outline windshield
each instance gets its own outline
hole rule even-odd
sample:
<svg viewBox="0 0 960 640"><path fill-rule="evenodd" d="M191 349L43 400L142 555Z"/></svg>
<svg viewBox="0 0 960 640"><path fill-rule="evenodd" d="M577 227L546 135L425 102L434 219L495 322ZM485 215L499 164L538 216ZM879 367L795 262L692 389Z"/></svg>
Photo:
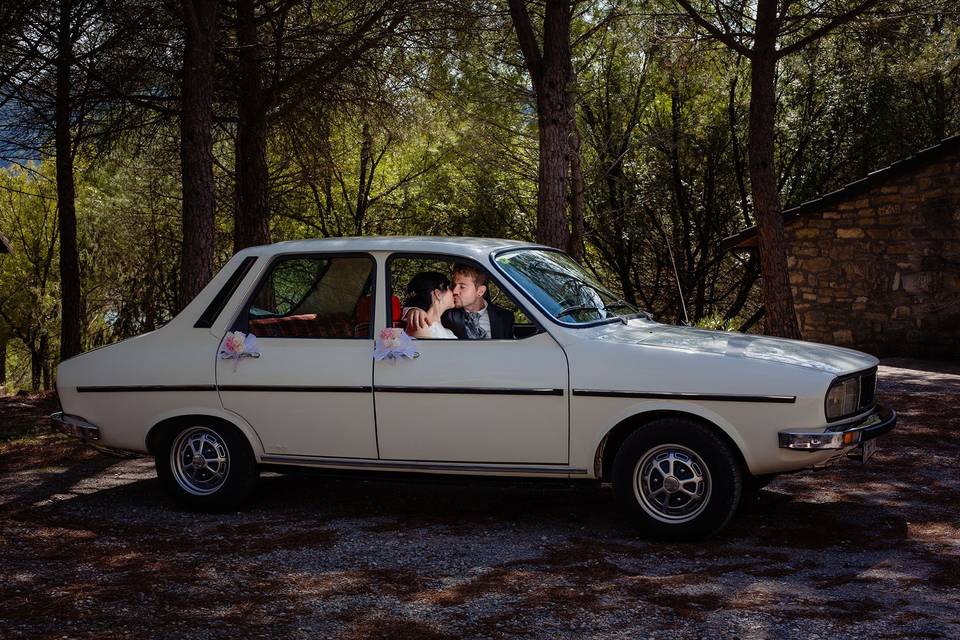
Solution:
<svg viewBox="0 0 960 640"><path fill-rule="evenodd" d="M563 252L539 249L523 249L502 253L495 258L495 263L545 311L560 322L579 324L629 316L638 313L638 309L611 293L601 285L582 267Z"/></svg>

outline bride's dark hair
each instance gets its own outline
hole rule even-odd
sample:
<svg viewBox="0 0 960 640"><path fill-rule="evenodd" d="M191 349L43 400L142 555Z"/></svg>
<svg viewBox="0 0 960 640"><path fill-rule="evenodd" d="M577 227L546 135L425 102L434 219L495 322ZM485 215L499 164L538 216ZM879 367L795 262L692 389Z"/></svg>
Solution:
<svg viewBox="0 0 960 640"><path fill-rule="evenodd" d="M428 312L433 303L433 298L432 294L435 289L444 292L450 288L450 281L444 274L433 271L417 273L407 285L405 306L416 307Z"/></svg>

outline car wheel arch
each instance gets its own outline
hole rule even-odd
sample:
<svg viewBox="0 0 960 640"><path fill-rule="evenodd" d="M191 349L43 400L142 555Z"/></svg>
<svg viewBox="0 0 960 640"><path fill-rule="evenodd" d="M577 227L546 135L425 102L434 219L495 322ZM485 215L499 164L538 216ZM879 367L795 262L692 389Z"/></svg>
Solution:
<svg viewBox="0 0 960 640"><path fill-rule="evenodd" d="M598 445L595 457L595 476L605 482L611 480L614 460L620 447L629 436L650 423L663 418L683 418L697 423L707 428L723 439L737 457L744 472L749 473L748 466L741 447L728 432L716 423L701 415L679 409L655 409L627 416L609 430Z"/></svg>
<svg viewBox="0 0 960 640"><path fill-rule="evenodd" d="M258 437L249 426L240 423L225 416L209 413L187 413L178 415L166 417L158 421L148 432L145 439L145 450L152 455L157 455L156 447L163 437L168 434L170 430L198 423L205 424L215 423L237 431L247 442L256 459L260 458L263 453L262 445Z"/></svg>

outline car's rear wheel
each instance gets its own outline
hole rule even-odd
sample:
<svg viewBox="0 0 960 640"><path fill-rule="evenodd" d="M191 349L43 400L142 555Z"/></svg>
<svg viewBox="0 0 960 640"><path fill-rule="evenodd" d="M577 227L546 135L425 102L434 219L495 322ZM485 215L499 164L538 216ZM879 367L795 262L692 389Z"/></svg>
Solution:
<svg viewBox="0 0 960 640"><path fill-rule="evenodd" d="M633 517L645 537L664 540L686 540L703 538L717 532L728 523L736 510L742 491L742 470L736 455L722 438L707 427L691 420L670 417L654 421L637 430L626 439L616 454L613 467L613 482L616 495Z"/></svg>
<svg viewBox="0 0 960 640"><path fill-rule="evenodd" d="M255 458L244 436L231 427L215 423L192 423L170 429L160 441L155 458L157 474L166 490L180 506L191 510L217 512L235 509L246 499L256 485L259 474Z"/></svg>

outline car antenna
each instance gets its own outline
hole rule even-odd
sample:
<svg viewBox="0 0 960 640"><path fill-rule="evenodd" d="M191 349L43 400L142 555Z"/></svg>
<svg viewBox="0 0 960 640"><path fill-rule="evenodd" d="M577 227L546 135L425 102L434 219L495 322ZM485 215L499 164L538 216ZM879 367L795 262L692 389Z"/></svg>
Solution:
<svg viewBox="0 0 960 640"><path fill-rule="evenodd" d="M679 296L684 316L684 323L686 326L690 326L689 318L685 304L685 300L680 281L674 257L670 243L667 243L667 246L676 282L678 288Z"/></svg>

